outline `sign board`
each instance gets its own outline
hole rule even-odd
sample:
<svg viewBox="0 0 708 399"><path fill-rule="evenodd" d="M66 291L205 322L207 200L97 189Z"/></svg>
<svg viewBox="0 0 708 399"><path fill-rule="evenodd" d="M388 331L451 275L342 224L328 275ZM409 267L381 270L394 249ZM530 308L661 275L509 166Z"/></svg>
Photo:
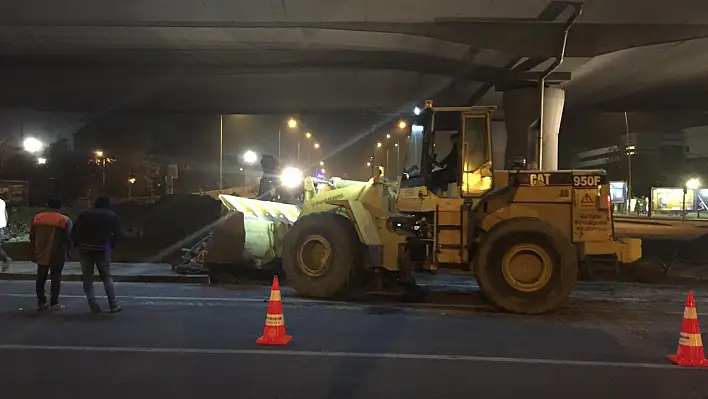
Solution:
<svg viewBox="0 0 708 399"><path fill-rule="evenodd" d="M28 205L29 185L27 181L10 180L0 180L0 198L4 199L7 205Z"/></svg>
<svg viewBox="0 0 708 399"><path fill-rule="evenodd" d="M702 212L708 211L708 189L698 189L696 195L695 201L696 209L697 211Z"/></svg>
<svg viewBox="0 0 708 399"><path fill-rule="evenodd" d="M166 174L168 178L174 179L178 179L178 165L176 164L169 164L167 167L167 172Z"/></svg>
<svg viewBox="0 0 708 399"><path fill-rule="evenodd" d="M684 195L683 188L652 188L651 194L652 202L652 210L658 212L680 212L683 208ZM686 211L693 211L694 207L694 198L695 200L694 190L688 189L685 195L685 201Z"/></svg>
<svg viewBox="0 0 708 399"><path fill-rule="evenodd" d="M627 198L627 183L623 181L611 181L610 184L610 199L613 204L618 203L625 203Z"/></svg>

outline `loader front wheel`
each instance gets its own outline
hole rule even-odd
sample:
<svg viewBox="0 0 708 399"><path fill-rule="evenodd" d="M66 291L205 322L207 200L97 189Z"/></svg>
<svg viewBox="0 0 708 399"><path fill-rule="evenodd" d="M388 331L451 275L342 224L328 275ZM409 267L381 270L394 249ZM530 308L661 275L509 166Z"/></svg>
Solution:
<svg viewBox="0 0 708 399"><path fill-rule="evenodd" d="M282 256L283 270L293 287L300 295L317 298L330 298L342 293L347 289L353 280L359 262L360 244L357 234L350 220L343 216L328 212L320 212L307 215L298 220L284 238Z"/></svg>
<svg viewBox="0 0 708 399"><path fill-rule="evenodd" d="M514 218L501 223L493 228L482 241L475 257L474 268L477 281L483 296L497 306L510 312L526 314L539 314L556 310L569 296L577 277L578 269L577 255L571 242L562 233L545 222L534 218Z"/></svg>

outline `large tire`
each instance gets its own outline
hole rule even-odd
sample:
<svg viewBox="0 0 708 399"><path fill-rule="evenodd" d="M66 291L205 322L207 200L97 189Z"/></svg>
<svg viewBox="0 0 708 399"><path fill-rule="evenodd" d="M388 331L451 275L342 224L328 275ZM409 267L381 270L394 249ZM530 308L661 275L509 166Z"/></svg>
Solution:
<svg viewBox="0 0 708 399"><path fill-rule="evenodd" d="M483 296L498 307L507 311L524 314L540 314L556 310L568 298L577 278L578 270L577 254L573 245L561 232L542 220L524 217L507 220L494 227L483 239L474 258L474 269L477 281Z"/></svg>
<svg viewBox="0 0 708 399"><path fill-rule="evenodd" d="M331 298L343 293L354 279L359 264L361 243L351 221L345 217L334 213L326 212L320 212L307 215L298 220L286 235L283 244L282 259L283 269L287 278L298 293L303 296L317 298Z"/></svg>

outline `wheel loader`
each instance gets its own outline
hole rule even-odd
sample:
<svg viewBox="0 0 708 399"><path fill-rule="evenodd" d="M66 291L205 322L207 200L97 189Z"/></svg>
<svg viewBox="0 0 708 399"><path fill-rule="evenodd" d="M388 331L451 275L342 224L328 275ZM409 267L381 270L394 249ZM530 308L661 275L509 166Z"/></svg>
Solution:
<svg viewBox="0 0 708 399"><path fill-rule="evenodd" d="M506 311L525 314L539 314L555 310L568 298L579 273L579 265L595 258L611 258L620 263L631 263L641 258L641 240L628 238L618 240L614 238L608 179L603 170L540 171L527 169L522 159L504 170L493 163L490 126L492 107L435 107L426 102L426 107L416 116L411 131L403 170L397 182L390 182L378 172L366 183L335 178L325 181L304 178L304 200L301 207L256 201L245 207L241 199L222 197L224 203L246 215L245 223L237 224L252 246L258 243L271 259L280 258L287 280L300 295L318 298L338 297L352 291L405 286L407 292L416 292L415 272L435 273L447 270L475 277L482 295L493 304ZM267 227L259 224L254 207L261 209L260 215L274 221ZM436 152L454 154L438 162Z"/></svg>

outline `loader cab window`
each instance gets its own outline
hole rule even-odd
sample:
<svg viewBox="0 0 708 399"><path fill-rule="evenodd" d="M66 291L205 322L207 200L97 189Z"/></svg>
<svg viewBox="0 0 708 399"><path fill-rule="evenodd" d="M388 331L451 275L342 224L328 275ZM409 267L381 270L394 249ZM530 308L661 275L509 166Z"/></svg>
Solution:
<svg viewBox="0 0 708 399"><path fill-rule="evenodd" d="M461 159L462 171L461 194L464 196L479 196L492 188L492 167L489 113L478 114L467 113L463 115L463 132L462 155Z"/></svg>
<svg viewBox="0 0 708 399"><path fill-rule="evenodd" d="M408 141L408 148L405 155L401 184L402 187L415 187L424 185L423 172L422 173L423 165L423 153L424 127L420 124L413 124L411 127L411 134L407 141Z"/></svg>

